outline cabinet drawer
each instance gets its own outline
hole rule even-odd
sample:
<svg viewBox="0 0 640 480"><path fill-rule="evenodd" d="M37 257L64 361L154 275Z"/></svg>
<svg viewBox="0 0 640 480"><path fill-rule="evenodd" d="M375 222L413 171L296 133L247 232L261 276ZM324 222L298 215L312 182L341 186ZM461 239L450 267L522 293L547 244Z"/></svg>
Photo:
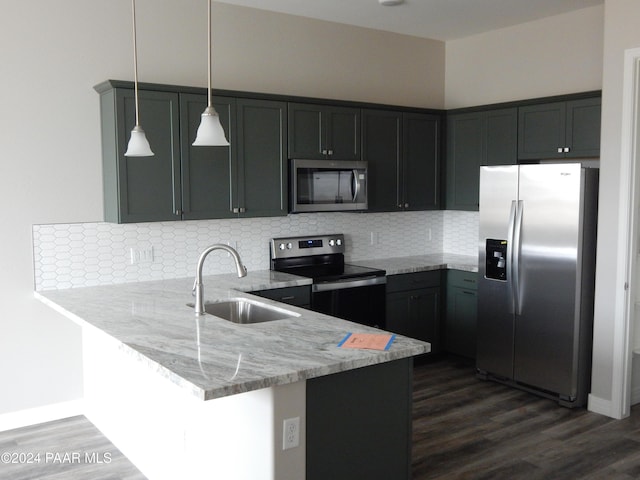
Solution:
<svg viewBox="0 0 640 480"><path fill-rule="evenodd" d="M477 291L478 273L474 272L470 272L457 270L447 270L447 286L458 287L465 289Z"/></svg>
<svg viewBox="0 0 640 480"><path fill-rule="evenodd" d="M280 302L292 305L304 307L310 307L310 286L300 286L298 287L288 287L275 289L255 291L249 293L262 297L271 299Z"/></svg>
<svg viewBox="0 0 640 480"><path fill-rule="evenodd" d="M410 290L433 287L438 287L440 284L440 270L435 270L433 271L429 271L412 273L395 275L391 275L387 277L387 292L401 291Z"/></svg>

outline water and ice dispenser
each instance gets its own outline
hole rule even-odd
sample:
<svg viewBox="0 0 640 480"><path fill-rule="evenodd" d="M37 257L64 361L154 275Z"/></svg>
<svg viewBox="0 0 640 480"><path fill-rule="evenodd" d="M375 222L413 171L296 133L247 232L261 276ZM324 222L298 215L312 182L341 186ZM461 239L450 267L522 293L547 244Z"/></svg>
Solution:
<svg viewBox="0 0 640 480"><path fill-rule="evenodd" d="M506 281L507 279L507 264L506 260L507 254L507 240L487 239L486 242L486 255L485 278Z"/></svg>

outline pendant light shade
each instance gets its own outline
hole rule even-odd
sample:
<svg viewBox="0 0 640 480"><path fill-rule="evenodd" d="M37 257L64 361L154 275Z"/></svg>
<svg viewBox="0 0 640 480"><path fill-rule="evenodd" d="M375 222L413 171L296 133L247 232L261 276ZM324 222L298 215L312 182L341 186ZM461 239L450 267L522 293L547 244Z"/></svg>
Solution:
<svg viewBox="0 0 640 480"><path fill-rule="evenodd" d="M134 81L135 103L135 125L131 132L130 138L125 156L135 157L154 156L144 131L139 123L138 81L137 66L137 54L136 25L135 0L132 0L133 35L134 67Z"/></svg>
<svg viewBox="0 0 640 480"><path fill-rule="evenodd" d="M134 157L154 156L154 154L150 147L144 131L138 124L132 129L130 138L125 156Z"/></svg>
<svg viewBox="0 0 640 480"><path fill-rule="evenodd" d="M211 62L211 43L211 0L207 0L208 6L208 104L201 116L201 122L197 132L195 141L193 142L193 146L228 146L229 142L226 138L225 133L221 124L219 116L212 104L211 69L212 71Z"/></svg>

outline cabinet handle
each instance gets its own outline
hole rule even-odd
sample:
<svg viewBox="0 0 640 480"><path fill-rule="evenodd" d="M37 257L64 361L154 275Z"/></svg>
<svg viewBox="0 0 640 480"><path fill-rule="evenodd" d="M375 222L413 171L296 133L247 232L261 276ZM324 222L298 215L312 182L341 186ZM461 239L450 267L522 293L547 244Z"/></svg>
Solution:
<svg viewBox="0 0 640 480"><path fill-rule="evenodd" d="M328 155L333 155L334 151L333 153L333 150L329 149L328 151Z"/></svg>
<svg viewBox="0 0 640 480"><path fill-rule="evenodd" d="M404 208L409 208L409 203L405 203L404 206Z"/></svg>
<svg viewBox="0 0 640 480"><path fill-rule="evenodd" d="M558 153L563 153L563 147L558 147L557 150Z"/></svg>
<svg viewBox="0 0 640 480"><path fill-rule="evenodd" d="M178 209L175 210L175 215L180 216L182 213L182 211Z"/></svg>
<svg viewBox="0 0 640 480"><path fill-rule="evenodd" d="M476 293L475 292L463 290L462 292L465 294L470 295L474 295L475 297Z"/></svg>
<svg viewBox="0 0 640 480"><path fill-rule="evenodd" d="M324 155L327 155L327 151L328 150L324 149L320 152Z"/></svg>
<svg viewBox="0 0 640 480"><path fill-rule="evenodd" d="M296 297L292 295L293 296L284 296L280 298L281 301L285 301L294 300Z"/></svg>
<svg viewBox="0 0 640 480"><path fill-rule="evenodd" d="M237 213L235 214L239 213L239 208L235 207L232 209L232 213Z"/></svg>
<svg viewBox="0 0 640 480"><path fill-rule="evenodd" d="M475 280L470 279L466 278L462 280L465 282L472 283L476 283Z"/></svg>
<svg viewBox="0 0 640 480"><path fill-rule="evenodd" d="M244 213L246 212L246 208L244 207L240 207L239 210L240 213Z"/></svg>
<svg viewBox="0 0 640 480"><path fill-rule="evenodd" d="M563 151L565 152L563 153L567 153L570 152L570 147L564 147Z"/></svg>

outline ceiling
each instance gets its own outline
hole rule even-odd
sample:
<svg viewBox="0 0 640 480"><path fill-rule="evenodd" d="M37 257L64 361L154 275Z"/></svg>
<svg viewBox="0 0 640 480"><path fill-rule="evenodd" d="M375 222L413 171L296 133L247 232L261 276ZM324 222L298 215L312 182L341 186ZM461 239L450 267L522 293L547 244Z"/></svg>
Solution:
<svg viewBox="0 0 640 480"><path fill-rule="evenodd" d="M602 4L604 0L404 0L403 4L395 6L381 6L377 0L215 0L219 2L301 16L444 41L470 36L476 34L592 6Z"/></svg>

